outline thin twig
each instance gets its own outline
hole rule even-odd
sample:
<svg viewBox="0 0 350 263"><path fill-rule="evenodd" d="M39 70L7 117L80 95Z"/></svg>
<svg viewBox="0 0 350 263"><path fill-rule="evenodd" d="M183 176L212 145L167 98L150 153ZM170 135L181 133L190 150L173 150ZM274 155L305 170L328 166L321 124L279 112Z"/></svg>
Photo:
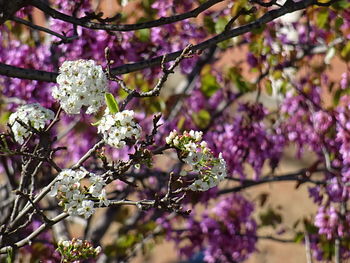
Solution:
<svg viewBox="0 0 350 263"><path fill-rule="evenodd" d="M234 192L238 192L244 189L256 186L267 183L279 182L284 181L295 181L299 183L299 184L303 183L307 183L307 182L319 185L325 185L327 181L323 181L313 180L309 178L310 177L305 175L309 172L309 169L303 169L301 170L296 172L290 173L284 175L276 176L268 176L259 180L239 179L230 177L226 179L229 180L236 181L242 183L240 184L242 185L231 188L223 189L218 192L218 195L230 193ZM326 170L324 169L318 169L314 171L311 172L321 172Z"/></svg>
<svg viewBox="0 0 350 263"><path fill-rule="evenodd" d="M315 4L314 0L303 0L305 1L296 2L292 5L286 5L278 9L270 10L258 19L245 25L232 29L226 32L223 32L205 41L193 46L191 50L195 53L216 45L219 43L237 36L242 35L255 29L259 28L268 23L286 14L305 9ZM56 82L57 73L23 68L12 66L2 63L0 63L0 75L4 75L10 77L15 77L25 79L37 80L51 82ZM129 64L125 64L111 69L111 73L115 75L120 75L160 65L164 56L157 57L139 62ZM182 50L167 54L165 62L168 62L176 59L181 54ZM41 1L35 0L37 2Z"/></svg>
<svg viewBox="0 0 350 263"><path fill-rule="evenodd" d="M95 144L91 149L86 152L84 156L82 156L80 160L74 165L70 168L73 169L77 169L89 158L90 158L93 153L98 149L104 145L104 140L101 140Z"/></svg>
<svg viewBox="0 0 350 263"><path fill-rule="evenodd" d="M25 25L36 30L38 30L60 38L63 43L68 43L80 37L78 35L74 35L70 37L68 37L66 36L53 31L47 28L37 25L34 24L29 21L28 21L15 16L10 19L18 23L24 24Z"/></svg>
<svg viewBox="0 0 350 263"><path fill-rule="evenodd" d="M19 248L24 246L28 244L36 237L44 231L50 227L64 219L70 215L66 213L62 213L52 219L50 219L50 222L47 222L41 225L29 235L25 238L15 243L10 246L7 246L0 249L0 254L5 254L10 251L14 248Z"/></svg>
<svg viewBox="0 0 350 263"><path fill-rule="evenodd" d="M89 16L81 18L78 18L64 14L52 8L48 5L42 1L38 0L31 0L30 4L36 7L42 11L46 14L54 18L76 25L91 29L103 30L112 31L131 31L148 28L158 27L164 25L173 23L187 19L197 17L201 13L218 3L224 0L209 0L205 2L196 8L190 11L180 14L168 17L163 17L156 20L141 23L131 24L111 24L90 22L91 18Z"/></svg>

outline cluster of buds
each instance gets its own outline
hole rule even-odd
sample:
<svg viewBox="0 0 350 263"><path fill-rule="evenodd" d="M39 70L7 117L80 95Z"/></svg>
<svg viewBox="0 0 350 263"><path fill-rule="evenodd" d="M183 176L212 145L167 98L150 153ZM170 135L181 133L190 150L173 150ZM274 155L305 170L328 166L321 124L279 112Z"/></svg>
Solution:
<svg viewBox="0 0 350 263"><path fill-rule="evenodd" d="M71 215L77 215L84 216L87 220L95 211L95 201L90 199L97 199L99 202L99 206L103 205L108 206L109 202L107 198L105 189L103 189L106 184L104 180L99 176L94 174L90 174L89 180L91 185L87 188L82 188L80 182L86 175L85 171L66 169L61 171L56 180L58 181L53 185L49 194L52 196L56 196L60 201L59 205L63 206L65 211Z"/></svg>
<svg viewBox="0 0 350 263"><path fill-rule="evenodd" d="M104 115L99 122L98 127L98 133L102 134L106 144L116 148L123 148L126 144L125 140L130 139L138 139L141 135L142 129L139 124L134 121L134 111L130 110L125 110L114 114L110 114L109 109L107 108Z"/></svg>
<svg viewBox="0 0 350 263"><path fill-rule="evenodd" d="M57 249L60 253L62 257L62 262L80 262L81 260L85 260L91 258L95 258L101 251L101 247L99 246L95 248L93 246L90 242L85 240L83 241L79 239L74 238L70 241L68 240L64 241L60 241L59 240Z"/></svg>
<svg viewBox="0 0 350 263"><path fill-rule="evenodd" d="M190 132L185 131L183 135L179 135L176 130L173 130L166 139L167 144L181 151L180 155L183 161L191 167L189 171L182 171L181 175L185 176L189 172L196 173L198 177L189 187L190 190L195 191L205 191L216 186L227 176L226 166L227 165L220 152L218 159L214 157L212 151L208 147L206 142L202 140L202 132L195 131L191 130Z"/></svg>
<svg viewBox="0 0 350 263"><path fill-rule="evenodd" d="M39 103L30 104L24 105L18 108L14 113L10 115L9 120L9 124L14 135L14 138L18 143L23 144L24 140L29 137L31 133L31 129L39 130L44 128L46 123L54 118L54 113L50 110L43 107Z"/></svg>
<svg viewBox="0 0 350 263"><path fill-rule="evenodd" d="M75 61L66 61L61 65L57 79L58 86L54 87L52 91L52 95L55 99L59 100L62 108L67 114L79 114L82 108L83 107L87 107L86 113L89 114L97 112L104 103L104 95L107 89L107 77L100 65L97 65L95 61L91 60L77 60Z"/></svg>

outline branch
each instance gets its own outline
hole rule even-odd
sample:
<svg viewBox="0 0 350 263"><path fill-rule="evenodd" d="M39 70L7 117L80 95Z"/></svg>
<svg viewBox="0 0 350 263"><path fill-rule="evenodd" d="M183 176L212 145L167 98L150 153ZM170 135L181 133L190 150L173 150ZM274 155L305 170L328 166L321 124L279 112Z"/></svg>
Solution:
<svg viewBox="0 0 350 263"><path fill-rule="evenodd" d="M121 110L124 110L126 106L131 100L133 98L137 98L135 97L141 98L148 97L159 96L162 87L167 80L169 76L169 75L174 73L174 69L178 66L183 59L191 57L193 54L191 50L192 46L191 44L187 46L186 46L181 53L175 60L173 64L168 68L166 68L165 62L167 55L163 56L161 64L161 66L163 73L162 77L159 79L157 83L153 89L147 92L140 92L136 90L131 90L127 88L122 80L117 81L120 84L124 91L125 91L129 94L125 100L123 102L121 106Z"/></svg>
<svg viewBox="0 0 350 263"><path fill-rule="evenodd" d="M86 152L84 156L82 156L80 160L74 165L70 168L72 169L76 169L80 167L88 158L90 158L93 153L98 149L104 145L104 140L101 140L95 144L90 150Z"/></svg>
<svg viewBox="0 0 350 263"><path fill-rule="evenodd" d="M59 222L69 216L67 213L61 213L61 214L52 219L50 219L50 222L47 222L38 227L38 228L25 238L13 244L14 245L4 247L0 249L0 254L4 254L11 251L14 248L19 248L24 246L28 244L30 244L31 240L38 236L40 234L47 229L53 225Z"/></svg>
<svg viewBox="0 0 350 263"><path fill-rule="evenodd" d="M56 79L58 75L58 73L54 72L50 72L32 69L27 69L9 65L0 62L0 75L4 75L4 76L23 79L34 80L49 82L56 82Z"/></svg>
<svg viewBox="0 0 350 263"><path fill-rule="evenodd" d="M309 178L310 176L310 170L308 169L303 169L301 170L296 172L283 175L275 176L267 176L259 180L251 180L247 179L243 180L235 178L227 178L227 180L231 180L239 182L241 182L241 184L242 185L231 188L225 189L218 191L218 195L230 193L234 192L238 192L244 189L263 184L268 183L286 181L295 181L299 183L300 184L308 182L319 185L326 184L326 182L324 181L319 181L313 180ZM311 172L323 172L327 170L323 169L315 169L317 170Z"/></svg>
<svg viewBox="0 0 350 263"><path fill-rule="evenodd" d="M291 6L284 6L278 9L272 10L268 12L258 19L257 20L237 28L231 30L225 31L215 36L192 47L192 52L195 53L216 45L219 43L234 37L244 34L253 30L259 28L275 19L280 17L286 14L301 10L313 5L313 0L303 0L305 1L298 2ZM158 66L162 63L163 55L155 58L131 64L127 64L113 68L111 71L111 73L116 75L129 73L151 67ZM182 51L183 50L167 54L165 61L166 63L175 59L181 54Z"/></svg>
<svg viewBox="0 0 350 263"><path fill-rule="evenodd" d="M23 24L36 30L37 30L48 33L49 34L57 37L60 38L62 43L67 43L72 41L78 38L79 37L78 35L74 35L70 37L65 36L49 29L38 25L36 25L28 21L15 16L10 19L16 22Z"/></svg>
<svg viewBox="0 0 350 263"><path fill-rule="evenodd" d="M56 10L50 7L50 6L39 0L32 0L30 3L45 13L53 18L57 19L76 25L91 29L99 30L116 31L131 31L148 28L151 28L173 23L187 19L197 17L201 13L218 3L225 0L209 0L205 2L196 8L192 10L185 13L167 17L163 17L156 20L151 21L142 23L130 24L111 24L99 23L91 22L89 16L80 18L76 18L72 16L67 15Z"/></svg>
<svg viewBox="0 0 350 263"><path fill-rule="evenodd" d="M260 27L288 13L290 13L307 8L315 4L313 0L305 0L303 1L294 3L293 5L286 5L278 9L272 10L267 13L255 21L234 29L227 31L221 33L212 38L193 46L191 50L194 54L198 51L202 51L228 39L244 34ZM53 72L49 72L30 69L25 69L8 65L0 62L0 75L19 78L51 82L56 82L57 73ZM160 65L164 56L159 56L151 59L129 64L125 64L111 69L111 73L115 75L119 75L128 73ZM168 62L174 60L181 55L183 49L166 55L165 62Z"/></svg>

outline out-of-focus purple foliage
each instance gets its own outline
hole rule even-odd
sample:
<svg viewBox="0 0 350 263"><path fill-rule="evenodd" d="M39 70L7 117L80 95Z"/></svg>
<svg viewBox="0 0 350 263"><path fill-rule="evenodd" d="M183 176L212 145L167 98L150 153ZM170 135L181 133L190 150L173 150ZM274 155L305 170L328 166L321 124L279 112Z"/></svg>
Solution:
<svg viewBox="0 0 350 263"><path fill-rule="evenodd" d="M197 251L204 251L204 260L209 263L220 262L231 262L234 260L239 262L245 260L251 253L255 251L255 244L257 240L256 235L257 226L255 221L252 217L252 213L254 209L253 205L240 195L235 194L221 199L214 207L203 213L200 217L193 213L190 218L186 220L185 229L176 230L177 225L176 221L172 222L160 220L167 232L168 238L174 239L180 248L180 252L187 257L192 257ZM181 241L189 239L191 241L189 244Z"/></svg>

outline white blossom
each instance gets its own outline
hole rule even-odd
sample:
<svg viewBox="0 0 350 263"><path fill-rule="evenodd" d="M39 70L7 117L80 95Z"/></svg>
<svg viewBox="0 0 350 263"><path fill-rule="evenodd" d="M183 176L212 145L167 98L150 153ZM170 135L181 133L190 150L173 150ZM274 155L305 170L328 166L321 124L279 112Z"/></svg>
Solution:
<svg viewBox="0 0 350 263"><path fill-rule="evenodd" d="M99 202L99 206L107 206L111 203L110 202L107 198L106 192L104 188L98 196Z"/></svg>
<svg viewBox="0 0 350 263"><path fill-rule="evenodd" d="M94 206L94 202L90 200L84 200L81 205L77 210L77 212L79 215L83 215L85 218L86 219L90 217L95 211Z"/></svg>
<svg viewBox="0 0 350 263"><path fill-rule="evenodd" d="M98 129L98 133L101 133L106 143L111 146L117 148L123 148L126 144L125 139L136 139L140 138L142 130L139 124L134 121L134 112L129 110L125 110L121 112L118 112L114 114L110 114L107 108L104 115L99 122Z"/></svg>
<svg viewBox="0 0 350 263"><path fill-rule="evenodd" d="M202 132L195 131L191 130L190 132L185 131L183 135L179 135L174 129L165 140L167 144L176 148L182 152L182 160L191 167L189 171L181 171L179 175L184 176L189 175L189 172L195 173L197 177L195 181L188 188L193 191L206 191L211 188L216 186L227 176L226 163L221 154L216 159L213 155L212 151L208 148L206 141L202 141Z"/></svg>
<svg viewBox="0 0 350 263"><path fill-rule="evenodd" d="M18 143L23 144L24 140L30 136L32 127L36 130L44 129L46 123L54 118L54 113L50 110L43 107L37 103L29 104L21 106L14 113L10 115L9 119L9 123L12 131L14 135L14 138Z"/></svg>
<svg viewBox="0 0 350 263"><path fill-rule="evenodd" d="M91 173L89 174L89 178L90 186L87 188L82 188L80 185L80 181L88 174L85 172L80 170L64 169L58 175L55 183L52 187L49 195L56 196L61 200L60 205L65 207L63 209L71 215L80 215L86 218L90 217L94 213L95 209L94 207L95 201L93 200L98 199L99 206L108 206L110 202L107 198L106 192L103 188L107 185L104 178L98 175Z"/></svg>
<svg viewBox="0 0 350 263"><path fill-rule="evenodd" d="M60 101L61 106L66 113L71 114L79 114L82 108L87 106L86 113L89 114L97 112L104 103L104 95L107 90L107 77L101 66L96 64L94 60L77 60L75 61L66 61L61 65L57 79L58 86L54 87L52 91L52 95L55 99Z"/></svg>

